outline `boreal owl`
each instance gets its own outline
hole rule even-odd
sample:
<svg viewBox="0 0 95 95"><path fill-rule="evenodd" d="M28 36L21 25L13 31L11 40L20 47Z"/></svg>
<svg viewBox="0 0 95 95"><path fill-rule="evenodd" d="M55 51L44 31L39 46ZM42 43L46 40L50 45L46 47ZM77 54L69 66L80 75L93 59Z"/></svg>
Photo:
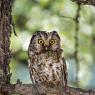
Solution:
<svg viewBox="0 0 95 95"><path fill-rule="evenodd" d="M60 38L57 32L56 31L48 32L42 31L38 31L34 33L31 39L28 50L29 60L28 59L29 66L30 76L33 84L40 83L44 84L48 86L50 84L56 86L60 84L64 86L65 88L67 85L67 70L65 60L63 56L62 57L63 50L61 48L60 42Z"/></svg>

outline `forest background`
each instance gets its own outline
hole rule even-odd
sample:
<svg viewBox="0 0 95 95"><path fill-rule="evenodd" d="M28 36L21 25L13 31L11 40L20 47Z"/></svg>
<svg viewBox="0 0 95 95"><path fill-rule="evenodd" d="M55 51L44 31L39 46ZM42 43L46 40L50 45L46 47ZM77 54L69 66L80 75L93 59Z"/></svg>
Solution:
<svg viewBox="0 0 95 95"><path fill-rule="evenodd" d="M59 34L61 38L61 44L64 51L64 55L68 69L68 81L70 86L79 87L87 89L95 88L95 75L94 77L95 69L95 22L95 7L90 5L84 5L86 6L81 5L79 20L79 24L78 25L79 29L77 35L76 32L76 23L74 19L76 17L78 6L77 4L69 0L15 0L14 2L12 16L13 14L13 18L15 25L15 29L17 33L17 37L13 34L12 33L11 40L11 46L10 46L13 56L10 66L12 74L11 82L14 83L16 83L17 79L20 79L24 84L31 83L30 76L29 78L28 66L27 59L28 61L27 51L29 43L33 33L38 30L52 31L54 30L58 31ZM77 45L78 43L77 51L78 53L77 54L78 62L77 61L76 63L76 58L74 54L75 54L76 48L76 35L78 38ZM78 81L76 81L76 78L77 62L79 68L78 77Z"/></svg>

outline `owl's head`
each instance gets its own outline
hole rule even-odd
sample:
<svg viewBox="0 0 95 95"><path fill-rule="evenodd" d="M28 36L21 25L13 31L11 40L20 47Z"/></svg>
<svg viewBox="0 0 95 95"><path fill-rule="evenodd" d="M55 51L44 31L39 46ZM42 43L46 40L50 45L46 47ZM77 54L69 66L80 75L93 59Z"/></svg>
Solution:
<svg viewBox="0 0 95 95"><path fill-rule="evenodd" d="M34 33L31 39L29 47L30 51L34 52L35 53L40 53L50 51L56 51L60 49L60 38L57 32L55 31L50 32L42 31L38 31Z"/></svg>

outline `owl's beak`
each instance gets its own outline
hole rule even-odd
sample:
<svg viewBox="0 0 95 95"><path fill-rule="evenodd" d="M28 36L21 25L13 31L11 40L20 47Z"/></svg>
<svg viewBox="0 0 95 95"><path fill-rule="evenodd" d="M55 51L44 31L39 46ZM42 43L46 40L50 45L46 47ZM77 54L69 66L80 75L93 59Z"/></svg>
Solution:
<svg viewBox="0 0 95 95"><path fill-rule="evenodd" d="M48 47L45 47L46 52L48 49Z"/></svg>
<svg viewBox="0 0 95 95"><path fill-rule="evenodd" d="M45 49L46 51L50 48L49 47L48 45L45 45Z"/></svg>

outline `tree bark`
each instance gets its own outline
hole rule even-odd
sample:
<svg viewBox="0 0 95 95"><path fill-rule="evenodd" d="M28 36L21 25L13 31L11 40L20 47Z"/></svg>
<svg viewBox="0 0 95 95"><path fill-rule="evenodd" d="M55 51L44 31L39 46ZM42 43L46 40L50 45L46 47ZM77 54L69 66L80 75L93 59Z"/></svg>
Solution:
<svg viewBox="0 0 95 95"><path fill-rule="evenodd" d="M9 69L10 57L11 53L10 55L10 48L9 50L10 45L10 41L11 31L11 25L10 27L11 23L11 0L0 0L0 85L7 83L9 83L10 79L9 81L10 77L10 70ZM1 95L1 92L0 94Z"/></svg>
<svg viewBox="0 0 95 95"><path fill-rule="evenodd" d="M54 88L50 87L45 87L45 86L40 84L40 85L37 84L33 86L34 85L28 84L11 84L7 85L4 85L0 86L0 91L2 92L6 92L7 93L8 92L10 94L18 94L19 93L21 95L38 95L37 90L37 88L36 90L34 86L37 86L38 90L40 93L40 94L44 94L43 93L47 95L49 95L49 93L53 93L54 91L58 89L58 86L57 88L53 87ZM88 91L81 90L80 88L67 87L67 88L66 92L63 87L64 93L64 95L95 95L95 91L90 90ZM52 94L50 95L54 95L56 94Z"/></svg>

